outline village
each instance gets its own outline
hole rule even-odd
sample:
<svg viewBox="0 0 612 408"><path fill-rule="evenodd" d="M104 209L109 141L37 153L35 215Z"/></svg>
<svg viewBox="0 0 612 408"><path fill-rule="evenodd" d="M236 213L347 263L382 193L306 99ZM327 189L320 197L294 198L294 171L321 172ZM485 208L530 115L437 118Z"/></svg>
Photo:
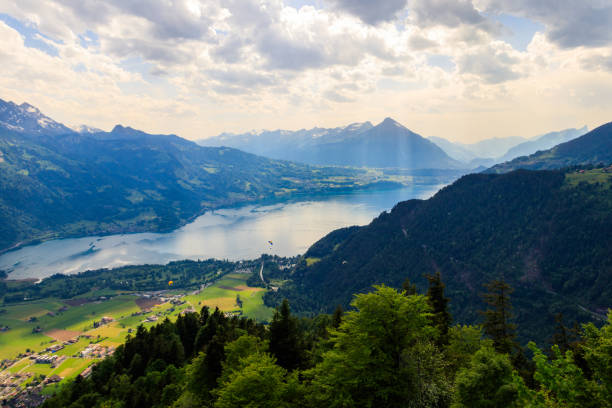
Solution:
<svg viewBox="0 0 612 408"><path fill-rule="evenodd" d="M0 356L0 405L15 407L37 406L56 389L61 382L72 379L79 375L85 377L90 375L95 363L113 354L117 347L141 325L149 327L167 318L174 319L181 314L200 311L203 306L211 308L219 307L226 317L232 317L246 314L264 322L272 316L272 310L264 306L262 299L265 289L250 287L245 283L259 265L242 263L230 272L217 275L215 281L201 284L188 290L168 288L163 290L132 292L120 291L90 292L89 296L63 300L52 299L23 303L7 307L0 313L0 341L11 347L1 347ZM291 265L278 265L285 268Z"/></svg>

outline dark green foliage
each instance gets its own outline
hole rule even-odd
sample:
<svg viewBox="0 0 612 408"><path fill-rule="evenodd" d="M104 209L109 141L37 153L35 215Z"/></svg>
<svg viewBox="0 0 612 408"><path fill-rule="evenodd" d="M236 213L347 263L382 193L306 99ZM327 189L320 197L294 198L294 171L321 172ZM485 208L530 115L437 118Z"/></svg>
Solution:
<svg viewBox="0 0 612 408"><path fill-rule="evenodd" d="M512 354L517 347L516 339L516 325L512 323L513 317L510 296L512 289L506 282L500 280L496 280L484 285L487 291L483 296L484 301L488 307L482 313L484 318L483 327L485 334L493 340L493 346L498 353L505 354Z"/></svg>
<svg viewBox="0 0 612 408"><path fill-rule="evenodd" d="M608 279L612 271L612 190L609 183L569 183L568 178L573 175L560 171L520 171L504 174L475 174L463 177L428 200L411 200L397 204L390 212L380 214L370 225L356 228L342 240L332 233L314 245L321 260L311 265L300 264L292 274L284 278L292 280L275 292L265 295L266 303L271 306L278 304L284 297L289 299L296 314L331 313L338 303L347 308L352 294L370 291L372 285L381 283L400 288L407 277L423 294L427 287L426 275L440 272L444 278L446 295L453 299L450 310L456 322L472 325L480 320L478 311L484 307L478 295L483 284L502 276L515 290L513 297L519 342L524 345L530 338L542 343L552 336L555 324L553 316L561 311L569 321L583 322L594 318L590 311L601 314L612 297L612 280Z"/></svg>
<svg viewBox="0 0 612 408"><path fill-rule="evenodd" d="M460 371L457 375L455 386L455 393L452 408L504 408L521 407L519 400L520 379L514 374L512 365L507 355L499 354L492 348L483 347L474 354L468 367Z"/></svg>
<svg viewBox="0 0 612 408"><path fill-rule="evenodd" d="M410 281L407 277L406 279L402 284L402 291L408 296L415 295L418 293L416 285L410 282Z"/></svg>
<svg viewBox="0 0 612 408"><path fill-rule="evenodd" d="M297 320L294 316L291 315L289 302L285 299L275 313L269 327L269 331L270 351L277 361L280 366L288 370L293 370L299 367L303 364L304 356L303 346Z"/></svg>
<svg viewBox="0 0 612 408"><path fill-rule="evenodd" d="M175 324L167 320L147 330L141 325L133 337L128 337L125 343L117 348L115 354L95 366L89 378L77 377L75 381L60 389L54 397L44 403L44 407L57 407L78 406L93 407L105 401L110 407L114 403L127 408L146 407L169 407L183 395L186 389L196 390L197 401L208 401L211 397L210 391L217 386L217 379L220 375L225 357L224 348L226 344L246 333L261 337L264 332L261 326L248 319L227 319L217 310L210 315L207 309L203 309L203 314L190 313L180 317ZM203 352L194 361L194 334L204 327L215 327L213 336L202 345ZM185 371L185 366L189 366L189 379ZM184 351L191 350L191 354Z"/></svg>
<svg viewBox="0 0 612 408"><path fill-rule="evenodd" d="M342 319L344 311L340 304L338 305L335 310L333 314L332 319L331 326L336 329L341 325Z"/></svg>
<svg viewBox="0 0 612 408"><path fill-rule="evenodd" d="M432 312L432 316L431 317L433 325L438 331L437 346L442 347L448 344L448 332L452 322L452 317L449 311L448 305L450 298L445 297L444 290L445 286L441 279L440 273L438 272L434 275L428 275L429 287L426 296Z"/></svg>
<svg viewBox="0 0 612 408"><path fill-rule="evenodd" d="M293 320L288 307L279 309L277 322L292 321L297 324L295 339L310 357L302 361L301 366L290 372L281 366L269 348L270 331L248 319L227 318L216 309L212 314L205 307L200 315L181 317L181 323L165 321L148 330L142 327L109 357L97 364L88 378L79 377L59 388L54 396L44 403L44 408L75 407L153 407L271 407L292 408L347 407L497 408L516 407L535 408L578 407L609 408L612 394L612 311L602 329L588 323L581 328L579 341L589 375L578 365L571 350L563 355L555 345L550 359L532 344L535 383L529 389L511 363L510 355L495 352L491 340L483 340L481 328L470 326L452 326L448 334L449 342L442 351L436 345L438 330L433 326L428 299L420 295L407 295L392 288L379 286L372 293L355 295L351 310L345 313L337 329L331 329L332 318L328 315L320 315L312 319ZM210 328L200 336L201 350L196 346L192 357L181 352L188 349L194 326Z"/></svg>

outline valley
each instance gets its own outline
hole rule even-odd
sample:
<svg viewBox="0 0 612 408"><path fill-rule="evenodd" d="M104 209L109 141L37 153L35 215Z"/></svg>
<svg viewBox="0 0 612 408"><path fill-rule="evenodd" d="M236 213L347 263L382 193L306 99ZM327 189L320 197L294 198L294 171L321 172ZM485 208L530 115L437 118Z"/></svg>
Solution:
<svg viewBox="0 0 612 408"><path fill-rule="evenodd" d="M34 387L43 395L48 395L64 381L73 379L80 374L86 378L90 373L88 367L113 354L116 347L124 343L126 336L136 332L139 326L152 327L165 319L176 320L178 316L207 307L214 311L217 307L228 316L243 316L266 322L272 317L273 310L262 303L265 288L248 286L249 279L260 271L259 266L266 264L266 269L289 265L295 260L280 258L271 258L267 260L235 263L203 262L198 269L207 268L208 273L193 275L193 280L185 281L181 275L167 273L168 267L156 266L157 271L164 276L148 290L133 290L119 289L122 281L135 279L129 269L111 271L115 284L104 279L104 271L89 272L88 277L98 287L75 295L62 291L61 286L72 283L61 278L45 282L41 285L52 285L59 290L49 296L6 303L0 310L0 400L9 398L27 387ZM32 286L26 281L5 281L14 291ZM193 263L185 265L193 268Z"/></svg>

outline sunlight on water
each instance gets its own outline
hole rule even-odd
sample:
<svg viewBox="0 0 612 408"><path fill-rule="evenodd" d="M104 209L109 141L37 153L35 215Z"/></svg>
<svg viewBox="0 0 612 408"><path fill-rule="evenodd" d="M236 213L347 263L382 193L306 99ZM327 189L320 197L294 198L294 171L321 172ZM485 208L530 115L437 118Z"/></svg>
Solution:
<svg viewBox="0 0 612 408"><path fill-rule="evenodd" d="M352 225L365 225L381 212L392 208L397 202L413 198L427 198L442 186L432 185L388 191L364 192L328 197L324 199L291 203L218 210L204 214L189 224L169 233L142 233L55 240L19 249L0 256L0 269L8 271L10 279L31 278L42 278L57 273L75 273L89 269L108 268L132 264L161 263L182 259L202 259L213 258L234 260L258 258L262 253L290 256L304 253L309 246L334 229ZM267 241L273 241L272 248Z"/></svg>

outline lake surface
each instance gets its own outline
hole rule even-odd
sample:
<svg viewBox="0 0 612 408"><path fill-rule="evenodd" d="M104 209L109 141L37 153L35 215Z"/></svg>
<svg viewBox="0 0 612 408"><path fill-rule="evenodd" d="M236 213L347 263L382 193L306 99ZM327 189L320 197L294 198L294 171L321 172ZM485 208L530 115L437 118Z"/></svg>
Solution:
<svg viewBox="0 0 612 408"><path fill-rule="evenodd" d="M174 260L211 258L235 260L257 258L263 253L285 256L291 256L304 253L308 247L334 229L354 225L365 225L383 211L390 210L397 202L413 198L427 198L437 192L443 185L422 185L396 190L359 192L325 197L306 201L268 205L252 205L239 208L222 209L206 213L188 224L169 233L140 233L53 240L0 255L0 269L7 271L10 279L43 278L56 273L76 273L90 269L109 268L133 264L164 264Z"/></svg>

